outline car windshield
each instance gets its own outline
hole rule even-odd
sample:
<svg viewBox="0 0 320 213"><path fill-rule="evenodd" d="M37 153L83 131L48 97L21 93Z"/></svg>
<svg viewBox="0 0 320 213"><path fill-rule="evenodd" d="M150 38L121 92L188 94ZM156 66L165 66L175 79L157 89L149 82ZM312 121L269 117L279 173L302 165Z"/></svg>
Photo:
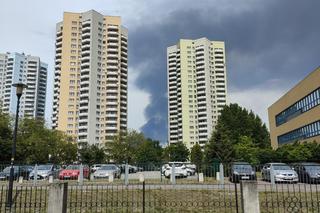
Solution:
<svg viewBox="0 0 320 213"><path fill-rule="evenodd" d="M291 170L291 168L287 165L273 165L273 169L276 170Z"/></svg>
<svg viewBox="0 0 320 213"><path fill-rule="evenodd" d="M51 170L52 165L39 165L38 168L38 170Z"/></svg>
<svg viewBox="0 0 320 213"><path fill-rule="evenodd" d="M68 165L66 169L69 170L79 170L79 165L69 165L69 167Z"/></svg>
<svg viewBox="0 0 320 213"><path fill-rule="evenodd" d="M174 163L175 167L182 167L184 165L181 163ZM173 164L172 163L168 164L172 167Z"/></svg>
<svg viewBox="0 0 320 213"><path fill-rule="evenodd" d="M109 165L105 166L103 166L98 170L115 170L116 169L115 166Z"/></svg>
<svg viewBox="0 0 320 213"><path fill-rule="evenodd" d="M235 165L233 166L234 170L239 171L252 171L252 169L251 165Z"/></svg>
<svg viewBox="0 0 320 213"><path fill-rule="evenodd" d="M316 171L314 170L319 171L320 169L320 165L306 165L305 167L307 171Z"/></svg>
<svg viewBox="0 0 320 213"><path fill-rule="evenodd" d="M7 167L2 171L5 172L10 172L10 168L12 167ZM18 170L18 167L16 166L14 166L14 170Z"/></svg>

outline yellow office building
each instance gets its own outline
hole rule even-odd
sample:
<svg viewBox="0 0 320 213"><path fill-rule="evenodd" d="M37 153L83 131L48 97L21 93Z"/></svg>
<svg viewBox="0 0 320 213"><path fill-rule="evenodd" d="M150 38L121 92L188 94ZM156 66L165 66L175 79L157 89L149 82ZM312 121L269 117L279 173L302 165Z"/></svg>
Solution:
<svg viewBox="0 0 320 213"><path fill-rule="evenodd" d="M55 67L54 90L53 113L52 121L53 127L77 138L77 142L86 142L90 144L100 144L109 140L120 131L126 131L127 127L127 47L128 30L121 25L121 18L113 16L105 16L91 9L89 12L79 13L64 12L63 21L57 24L56 29L56 46Z"/></svg>
<svg viewBox="0 0 320 213"><path fill-rule="evenodd" d="M320 142L320 67L311 73L272 105L268 109L271 142L274 149L284 144L292 143L296 141L315 141Z"/></svg>

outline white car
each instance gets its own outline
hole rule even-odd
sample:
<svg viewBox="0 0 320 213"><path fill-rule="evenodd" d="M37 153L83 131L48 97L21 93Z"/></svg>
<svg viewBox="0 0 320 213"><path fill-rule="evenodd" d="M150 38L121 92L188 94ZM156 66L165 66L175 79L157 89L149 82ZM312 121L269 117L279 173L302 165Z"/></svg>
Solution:
<svg viewBox="0 0 320 213"><path fill-rule="evenodd" d="M188 176L190 176L195 175L196 171L196 165L194 164L189 163L185 163L186 168L187 170Z"/></svg>
<svg viewBox="0 0 320 213"><path fill-rule="evenodd" d="M164 172L164 176L167 178L170 178L172 174L172 167L174 164L174 173L175 177L186 177L188 176L188 172L186 167L183 163L177 162L169 162L169 163Z"/></svg>
<svg viewBox="0 0 320 213"><path fill-rule="evenodd" d="M263 166L262 171L261 170L263 180L267 181L271 181L271 172L275 173L274 174L274 178L275 182L286 182L297 183L299 179L297 173L290 167L287 164L283 163L268 163Z"/></svg>
<svg viewBox="0 0 320 213"><path fill-rule="evenodd" d="M108 165L103 165L97 170L93 173L95 179L104 178L109 178L109 176L113 176L115 178L120 178L121 174L121 172L120 168L113 164L106 164Z"/></svg>

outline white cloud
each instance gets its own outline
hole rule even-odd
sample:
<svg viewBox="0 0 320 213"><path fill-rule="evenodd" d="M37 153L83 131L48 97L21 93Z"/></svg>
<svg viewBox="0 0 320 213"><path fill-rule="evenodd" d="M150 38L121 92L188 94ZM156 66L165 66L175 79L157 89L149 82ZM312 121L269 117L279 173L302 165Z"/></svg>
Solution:
<svg viewBox="0 0 320 213"><path fill-rule="evenodd" d="M237 103L241 106L247 108L245 109L251 110L256 114L262 119L262 121L266 123L267 127L269 127L268 116L268 107L270 106L284 94L286 89L282 88L262 87L257 87L259 88L254 88L243 90L239 90L233 89L229 94L230 103Z"/></svg>
<svg viewBox="0 0 320 213"><path fill-rule="evenodd" d="M149 95L148 93L137 88L134 83L138 75L138 71L136 71L132 68L129 68L129 72L128 93L128 127L132 129L139 130L146 122L146 118L144 114L144 111L150 101Z"/></svg>

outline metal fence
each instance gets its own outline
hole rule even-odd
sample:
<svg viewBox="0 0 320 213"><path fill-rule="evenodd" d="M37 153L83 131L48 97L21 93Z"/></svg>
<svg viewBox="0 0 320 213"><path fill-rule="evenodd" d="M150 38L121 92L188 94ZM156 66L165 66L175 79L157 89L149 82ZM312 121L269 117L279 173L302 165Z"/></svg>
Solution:
<svg viewBox="0 0 320 213"><path fill-rule="evenodd" d="M0 188L0 211L1 213L12 212L47 212L48 189L49 186L36 186L20 185L16 185L13 190L13 195L14 205L10 206L7 206L7 200L8 186L6 185L1 185Z"/></svg>
<svg viewBox="0 0 320 213"><path fill-rule="evenodd" d="M243 204L243 193L241 184L205 184L171 184L157 183L153 184L139 183L127 184L129 185L114 183L84 183L84 185L80 185L75 182L69 182L65 199L67 207L67 212L73 213L84 212L166 212L211 212L234 213L246 213ZM263 213L282 213L301 212L320 213L320 185L316 184L301 183L297 184L280 183L276 184L256 182L259 196L260 210ZM47 184L35 186L27 183L21 184L15 183L14 192L14 205L10 208L6 208L7 184L0 185L0 212L47 212L49 195L51 185Z"/></svg>

